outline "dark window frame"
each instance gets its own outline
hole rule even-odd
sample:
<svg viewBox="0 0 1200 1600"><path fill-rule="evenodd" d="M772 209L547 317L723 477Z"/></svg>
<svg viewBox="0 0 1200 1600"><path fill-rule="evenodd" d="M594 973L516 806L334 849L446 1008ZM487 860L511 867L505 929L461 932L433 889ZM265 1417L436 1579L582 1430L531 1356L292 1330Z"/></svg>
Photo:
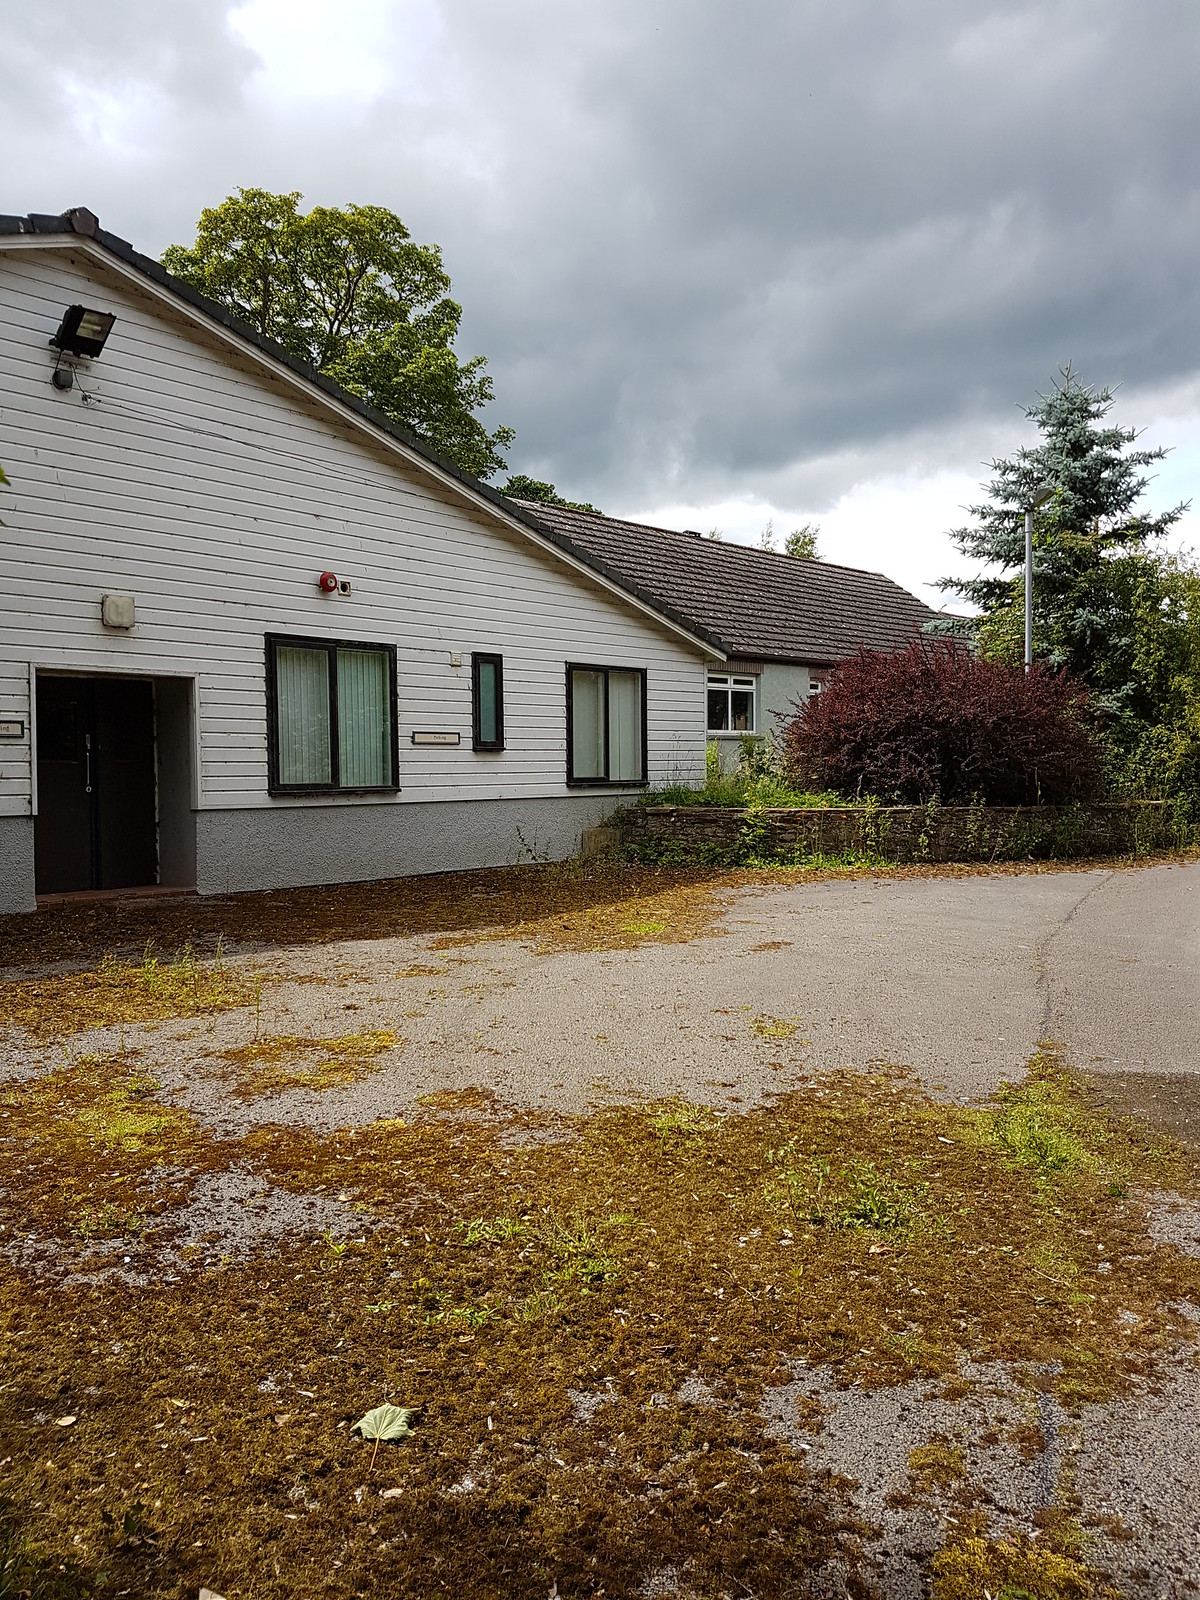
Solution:
<svg viewBox="0 0 1200 1600"><path fill-rule="evenodd" d="M646 788L648 783L647 691L647 669L618 665L570 661L566 663L565 682L566 712L566 784L572 788ZM602 777L575 777L573 771L573 707L572 674L576 671L596 672L604 674L604 765L606 775L611 769L608 676L610 672L638 673L641 681L641 755L642 775L639 779Z"/></svg>
<svg viewBox="0 0 1200 1600"><path fill-rule="evenodd" d="M472 742L474 751L487 753L502 752L505 748L504 702L503 695L503 655L491 652L472 652ZM496 739L492 740L482 739L481 727L480 667L486 664L493 665L495 672Z"/></svg>
<svg viewBox="0 0 1200 1600"><path fill-rule="evenodd" d="M399 793L399 768L397 654L396 645L374 641L361 641L268 633L265 638L268 757L268 793L273 796L377 795ZM276 651L279 646L294 648L324 650L330 658L329 682L330 758L331 782L323 784L283 784L279 778L279 734ZM370 651L385 654L388 661L391 767L392 781L383 785L342 786L339 781L340 749L337 683L337 652L344 649Z"/></svg>

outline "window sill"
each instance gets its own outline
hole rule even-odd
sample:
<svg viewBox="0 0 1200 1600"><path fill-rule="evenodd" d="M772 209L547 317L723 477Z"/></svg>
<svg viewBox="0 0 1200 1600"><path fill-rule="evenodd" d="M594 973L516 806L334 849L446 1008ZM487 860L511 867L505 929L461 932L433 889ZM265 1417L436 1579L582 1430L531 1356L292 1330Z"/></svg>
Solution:
<svg viewBox="0 0 1200 1600"><path fill-rule="evenodd" d="M568 778L565 783L569 789L644 789L648 787L648 781L644 779L631 779L617 780L593 778L576 779Z"/></svg>
<svg viewBox="0 0 1200 1600"><path fill-rule="evenodd" d="M706 735L707 739L723 739L730 740L734 739L757 738L764 737L759 732L751 730L740 731L734 730L708 730Z"/></svg>
<svg viewBox="0 0 1200 1600"><path fill-rule="evenodd" d="M319 798L323 799L389 797L400 793L400 785L360 787L337 787L326 785L322 786L268 786L268 795L272 798L282 799L303 798Z"/></svg>

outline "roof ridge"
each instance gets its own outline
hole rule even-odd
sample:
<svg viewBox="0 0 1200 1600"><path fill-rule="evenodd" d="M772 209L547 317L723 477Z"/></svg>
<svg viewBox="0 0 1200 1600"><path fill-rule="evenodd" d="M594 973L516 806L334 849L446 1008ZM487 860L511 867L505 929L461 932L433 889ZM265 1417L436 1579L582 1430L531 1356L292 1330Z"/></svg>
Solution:
<svg viewBox="0 0 1200 1600"><path fill-rule="evenodd" d="M735 539L710 539L704 534L691 529L675 529L596 511L584 511L572 506L558 506L551 503L522 500L518 497L509 497L517 499L517 503L533 507L544 506L551 511L565 514L569 517L587 517L631 528L677 537L698 539L715 548L738 552L755 557L773 557L795 563L801 563L825 570L833 570L875 577L894 585L908 595L912 592L880 569L865 568L820 557L794 557L783 550L769 549L743 543Z"/></svg>
<svg viewBox="0 0 1200 1600"><path fill-rule="evenodd" d="M649 591L670 600L684 615L703 620L724 638L729 655L824 665L854 653L860 647L888 650L900 647L937 614L930 606L885 573L811 558L797 558L733 541L706 540L692 532L574 508L531 502L547 521L616 566Z"/></svg>

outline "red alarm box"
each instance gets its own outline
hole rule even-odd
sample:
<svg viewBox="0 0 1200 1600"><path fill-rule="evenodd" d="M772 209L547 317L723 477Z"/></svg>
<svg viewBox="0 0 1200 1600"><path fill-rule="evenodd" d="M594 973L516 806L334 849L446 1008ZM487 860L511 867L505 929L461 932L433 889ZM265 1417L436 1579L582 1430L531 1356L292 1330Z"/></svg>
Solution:
<svg viewBox="0 0 1200 1600"><path fill-rule="evenodd" d="M338 591L338 580L335 573L330 571L326 571L321 573L318 580L318 584L321 591L325 593L333 593Z"/></svg>

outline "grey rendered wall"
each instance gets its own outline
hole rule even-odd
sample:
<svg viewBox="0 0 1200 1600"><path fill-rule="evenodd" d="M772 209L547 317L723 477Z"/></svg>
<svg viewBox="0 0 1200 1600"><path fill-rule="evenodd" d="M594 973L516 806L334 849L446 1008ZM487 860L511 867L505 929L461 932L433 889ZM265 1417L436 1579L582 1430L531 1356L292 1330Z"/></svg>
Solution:
<svg viewBox="0 0 1200 1600"><path fill-rule="evenodd" d="M0 816L0 913L24 912L35 910L34 825L32 817Z"/></svg>
<svg viewBox="0 0 1200 1600"><path fill-rule="evenodd" d="M382 878L512 864L533 859L565 859L579 852L582 831L605 820L629 795L617 793L522 800L463 801L376 805L282 806L270 809L208 810L197 813L197 887L201 893L265 890L323 883L368 881Z"/></svg>
<svg viewBox="0 0 1200 1600"><path fill-rule="evenodd" d="M809 688L809 672L806 666L781 663L766 663L759 683L760 731L771 737L782 722L787 721L793 713L792 702L806 700Z"/></svg>

